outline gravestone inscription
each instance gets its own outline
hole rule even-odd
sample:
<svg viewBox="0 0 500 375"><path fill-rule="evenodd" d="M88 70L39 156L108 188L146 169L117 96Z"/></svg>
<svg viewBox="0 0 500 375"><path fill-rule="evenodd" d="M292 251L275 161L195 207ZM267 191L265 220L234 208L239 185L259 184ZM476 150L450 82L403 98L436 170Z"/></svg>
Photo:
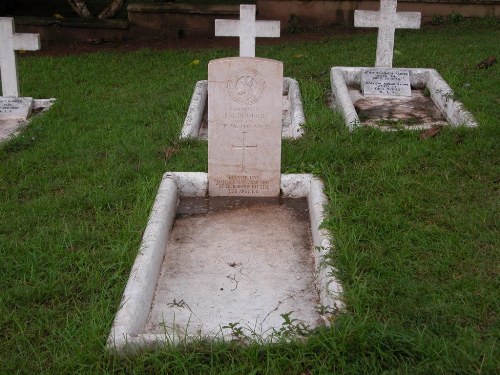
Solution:
<svg viewBox="0 0 500 375"><path fill-rule="evenodd" d="M30 115L32 107L33 99L25 97L0 97L0 119L26 119Z"/></svg>
<svg viewBox="0 0 500 375"><path fill-rule="evenodd" d="M363 69L361 76L361 85L362 91L365 96L394 97L411 97L410 75L408 70L404 69L370 68L372 69Z"/></svg>
<svg viewBox="0 0 500 375"><path fill-rule="evenodd" d="M282 117L283 63L275 60L243 57L244 58L227 58L210 61L208 69L208 162L209 196L279 196L280 186L281 139Z"/></svg>

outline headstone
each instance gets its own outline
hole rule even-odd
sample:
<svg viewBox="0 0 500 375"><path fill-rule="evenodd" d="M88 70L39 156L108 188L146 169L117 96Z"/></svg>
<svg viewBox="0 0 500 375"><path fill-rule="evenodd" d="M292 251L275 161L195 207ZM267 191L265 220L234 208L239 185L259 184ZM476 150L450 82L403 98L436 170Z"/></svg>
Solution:
<svg viewBox="0 0 500 375"><path fill-rule="evenodd" d="M392 97L411 97L411 91L409 70L405 69L370 68L372 69L363 69L361 76L361 85L362 91L365 96Z"/></svg>
<svg viewBox="0 0 500 375"><path fill-rule="evenodd" d="M279 196L280 181L283 67L283 62L268 59L242 57L244 58L227 58L210 61L208 69L208 162L209 196Z"/></svg>
<svg viewBox="0 0 500 375"><path fill-rule="evenodd" d="M405 28L416 29L420 28L421 16L420 12L396 12L397 4L397 0L380 0L380 11L367 11L355 10L354 17L354 27L375 27L379 29L378 33L376 57L375 67L392 67L395 28Z"/></svg>
<svg viewBox="0 0 500 375"><path fill-rule="evenodd" d="M33 98L21 97L0 97L0 119L26 119L30 115L32 108Z"/></svg>
<svg viewBox="0 0 500 375"><path fill-rule="evenodd" d="M240 20L223 20L221 19L215 20L215 36L238 36L240 41L240 57L255 57L255 37L280 37L280 21L256 21L256 5L244 5L246 4L240 6Z"/></svg>
<svg viewBox="0 0 500 375"><path fill-rule="evenodd" d="M20 34L14 33L14 22L13 18L4 17L0 17L0 76L2 83L2 95L8 97L19 97L19 84L17 71L16 50L40 50L40 38L38 34Z"/></svg>

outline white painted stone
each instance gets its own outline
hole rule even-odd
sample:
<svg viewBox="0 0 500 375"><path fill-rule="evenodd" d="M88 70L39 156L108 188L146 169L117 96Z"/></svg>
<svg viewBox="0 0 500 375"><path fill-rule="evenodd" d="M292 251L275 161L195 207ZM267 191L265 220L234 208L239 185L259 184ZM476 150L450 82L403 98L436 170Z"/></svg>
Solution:
<svg viewBox="0 0 500 375"><path fill-rule="evenodd" d="M255 57L255 37L280 37L280 21L256 21L256 6L243 4L244 5L240 5L240 20L226 20L221 19L215 20L215 36L235 36L239 37L240 43L240 57Z"/></svg>
<svg viewBox="0 0 500 375"><path fill-rule="evenodd" d="M208 160L209 192L210 196L275 196L279 195L280 177L282 110L283 64L279 61L257 58L228 58L210 61L208 71Z"/></svg>
<svg viewBox="0 0 500 375"><path fill-rule="evenodd" d="M139 253L135 261L108 339L108 349L118 354L132 353L144 347L150 347L167 343L174 344L199 338L199 335L188 335L186 326L183 335L181 326L175 335L166 330L161 333L151 333L146 327L165 254L168 250L167 245L179 197L184 195L201 197L207 195L207 173L167 172L163 178L143 238ZM319 294L319 306L324 324L329 325L332 314L343 308L341 298L342 288L334 276L335 269L324 258L332 248L329 232L320 227L324 219L324 208L327 202L321 181L311 175L301 174L281 175L281 190L283 198L295 198L306 197L309 208L312 242L312 247L317 250L312 252L314 267L314 283ZM220 331L211 334L205 338L225 339L225 335L220 335ZM209 301L211 296L199 296ZM249 319L245 314L240 320Z"/></svg>
<svg viewBox="0 0 500 375"><path fill-rule="evenodd" d="M368 69L363 69L361 77L361 87L362 91L365 96L390 97L411 97L411 88L409 71L404 69L372 68Z"/></svg>
<svg viewBox="0 0 500 375"><path fill-rule="evenodd" d="M379 29L378 33L376 57L375 67L392 67L394 43L395 28L403 28L416 29L420 28L421 16L420 12L396 12L397 6L397 0L380 0L380 11L369 11L355 10L354 17L354 27L374 27Z"/></svg>
<svg viewBox="0 0 500 375"><path fill-rule="evenodd" d="M430 96L435 105L443 114L448 122L452 126L456 126L477 127L478 125L471 113L466 110L460 102L454 99L453 91L435 69L408 68L404 68L410 72L410 83L412 87L428 88ZM369 68L355 67L332 67L330 76L332 91L336 106L343 116L346 126L352 131L362 125L353 104L348 87L360 87L362 70ZM421 127L411 127L416 130Z"/></svg>
<svg viewBox="0 0 500 375"><path fill-rule="evenodd" d="M294 139L299 138L303 135L304 131L302 127L305 123L305 118L299 84L296 80L289 77L283 77L283 105L282 128L282 138L289 138ZM208 127L204 116L207 109L208 101L208 80L203 80L196 83L189 107L181 130L180 139L196 138L201 139L207 139L208 133Z"/></svg>
<svg viewBox="0 0 500 375"><path fill-rule="evenodd" d="M31 51L40 49L40 38L38 34L22 34L14 33L14 18L0 17L0 73L2 84L2 95L8 97L19 97L19 83L17 69L16 50L29 50Z"/></svg>
<svg viewBox="0 0 500 375"><path fill-rule="evenodd" d="M32 109L33 103L33 98L25 97L6 97L2 96L0 99L0 119L26 119L30 114Z"/></svg>

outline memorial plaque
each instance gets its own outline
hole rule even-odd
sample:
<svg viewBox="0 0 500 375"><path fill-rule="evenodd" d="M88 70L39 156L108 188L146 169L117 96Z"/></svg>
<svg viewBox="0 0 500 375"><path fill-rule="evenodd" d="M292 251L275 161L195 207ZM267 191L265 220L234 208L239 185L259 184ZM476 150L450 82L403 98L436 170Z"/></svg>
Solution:
<svg viewBox="0 0 500 375"><path fill-rule="evenodd" d="M362 69L361 86L362 91L365 96L394 97L411 97L411 89L409 71L404 69L373 68L373 69Z"/></svg>
<svg viewBox="0 0 500 375"><path fill-rule="evenodd" d="M282 122L282 102L283 68L282 62L261 58L242 57L213 60L208 65L208 163L209 195L218 196L278 196L280 191L281 134Z"/></svg>
<svg viewBox="0 0 500 375"><path fill-rule="evenodd" d="M26 119L30 115L32 107L33 102L33 98L23 97L0 97L0 119Z"/></svg>

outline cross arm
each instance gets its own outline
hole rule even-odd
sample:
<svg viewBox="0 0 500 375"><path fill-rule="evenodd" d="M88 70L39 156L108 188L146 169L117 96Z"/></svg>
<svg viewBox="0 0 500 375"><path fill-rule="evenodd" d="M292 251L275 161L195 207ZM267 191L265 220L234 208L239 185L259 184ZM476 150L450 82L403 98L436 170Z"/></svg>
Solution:
<svg viewBox="0 0 500 375"><path fill-rule="evenodd" d="M354 26L357 27L379 27L380 23L380 12L378 11L365 11L355 10L354 15Z"/></svg>
<svg viewBox="0 0 500 375"><path fill-rule="evenodd" d="M395 22L395 27L398 28L419 29L421 25L421 13L417 12L401 12L397 13L397 18Z"/></svg>
<svg viewBox="0 0 500 375"><path fill-rule="evenodd" d="M215 22L215 35L218 36L239 36L239 20L216 19Z"/></svg>
<svg viewBox="0 0 500 375"><path fill-rule="evenodd" d="M257 21L256 24L256 37L280 37L280 21Z"/></svg>

